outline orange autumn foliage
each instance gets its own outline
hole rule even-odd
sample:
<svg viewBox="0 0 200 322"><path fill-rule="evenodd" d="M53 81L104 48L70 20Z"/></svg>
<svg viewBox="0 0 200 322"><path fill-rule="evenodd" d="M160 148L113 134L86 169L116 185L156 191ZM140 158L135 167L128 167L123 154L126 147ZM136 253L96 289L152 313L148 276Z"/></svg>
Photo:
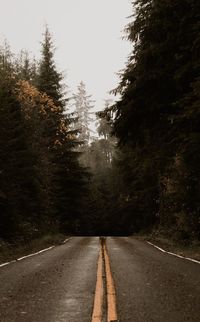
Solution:
<svg viewBox="0 0 200 322"><path fill-rule="evenodd" d="M39 113L45 115L49 112L55 113L59 113L62 111L60 107L56 106L51 98L45 93L40 92L37 88L32 85L27 81L23 80L20 80L19 82L18 80L16 92L18 101L20 102L27 118L30 118L32 113L32 109L37 109Z"/></svg>
<svg viewBox="0 0 200 322"><path fill-rule="evenodd" d="M27 121L32 119L35 117L45 120L49 117L53 118L59 115L57 127L55 135L56 135L54 142L54 146L59 146L63 144L63 141L71 139L71 140L75 138L75 136L69 133L68 123L67 125L66 119L62 114L62 108L55 105L52 99L45 93L40 92L38 89L27 81L23 80L19 80L17 84L16 92L17 100L20 102L24 116Z"/></svg>

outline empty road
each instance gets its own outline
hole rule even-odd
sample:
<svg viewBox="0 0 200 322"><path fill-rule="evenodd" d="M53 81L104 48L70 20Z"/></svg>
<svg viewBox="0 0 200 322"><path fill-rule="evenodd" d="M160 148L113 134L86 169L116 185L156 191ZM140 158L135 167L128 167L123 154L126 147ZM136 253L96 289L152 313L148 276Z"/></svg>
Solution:
<svg viewBox="0 0 200 322"><path fill-rule="evenodd" d="M58 246L39 254L0 267L0 322L106 322L108 318L117 320L121 322L182 322L187 321L200 322L200 265L162 252L145 242L132 237L108 237L105 243L100 243L98 237L74 237L62 245Z"/></svg>

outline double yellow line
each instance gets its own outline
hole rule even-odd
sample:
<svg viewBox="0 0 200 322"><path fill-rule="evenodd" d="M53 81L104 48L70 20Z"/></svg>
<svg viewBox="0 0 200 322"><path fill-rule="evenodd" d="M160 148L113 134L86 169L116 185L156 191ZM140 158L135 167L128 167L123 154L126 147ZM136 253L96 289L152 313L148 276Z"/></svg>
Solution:
<svg viewBox="0 0 200 322"><path fill-rule="evenodd" d="M107 306L106 304L107 311L106 309L107 315L107 322L117 321L116 295L114 283L110 266L110 262L106 246L106 241L104 238L100 239L100 250L98 262L97 275L96 289L95 293L93 313L92 316L92 322L103 322L103 307L104 289L104 285L103 278L104 270L105 268L106 280L106 298Z"/></svg>

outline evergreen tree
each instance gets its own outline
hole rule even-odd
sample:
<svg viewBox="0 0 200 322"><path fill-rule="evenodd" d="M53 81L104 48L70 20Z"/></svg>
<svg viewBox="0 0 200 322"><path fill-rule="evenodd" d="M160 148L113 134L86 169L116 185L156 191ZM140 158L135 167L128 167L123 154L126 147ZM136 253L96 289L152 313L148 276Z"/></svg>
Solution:
<svg viewBox="0 0 200 322"><path fill-rule="evenodd" d="M45 223L46 229L56 229L56 224L58 219L54 216L53 189L52 181L55 174L53 159L54 153L52 152L58 138L56 130L55 132L54 118L57 118L59 107L55 106L52 99L49 98L46 94L41 92L27 81L22 80L17 82L16 93L17 100L20 104L24 116L27 132L27 139L35 154L37 156L36 160L36 167L40 177L41 199L42 199L43 217Z"/></svg>
<svg viewBox="0 0 200 322"><path fill-rule="evenodd" d="M85 84L81 81L77 89L77 93L73 95L73 105L75 108L75 116L77 117L77 121L75 125L76 130L80 132L79 136L79 140L83 142L86 146L89 142L91 138L91 133L93 132L91 128L91 123L93 120L91 116L93 114L91 110L94 106L94 102L95 101L91 100L91 95L87 95L86 88Z"/></svg>
<svg viewBox="0 0 200 322"><path fill-rule="evenodd" d="M117 225L113 222L115 221L114 212L116 201L113 187L112 166L112 162L114 154L116 142L115 138L111 136L111 125L103 116L100 111L97 115L98 122L96 123L99 136L97 139L91 142L86 151L83 152L83 158L87 153L87 157L84 160L92 175L90 181L90 191L87 206L88 210L87 219L88 227L93 233L98 235L115 234L119 231Z"/></svg>
<svg viewBox="0 0 200 322"><path fill-rule="evenodd" d="M40 222L41 224L40 192L37 174L35 168L35 157L31 148L28 143L26 129L20 105L15 96L15 81L14 74L10 74L11 67L7 68L8 64L4 64L4 69L1 65L0 76L0 156L0 182L1 190L0 205L1 213L0 236L9 240L28 238L32 238L39 233Z"/></svg>
<svg viewBox="0 0 200 322"><path fill-rule="evenodd" d="M75 131L71 130L70 125L72 121L70 116L66 112L66 100L62 91L63 87L61 83L62 79L62 74L57 71L54 61L54 49L51 36L47 27L44 36L44 41L42 44L42 57L39 68L38 82L37 86L40 91L46 93L49 98L52 99L53 103L57 108L57 113L49 114L48 122L50 122L46 128L46 136L50 137L49 154L51 165L52 180L51 183L51 190L53 205L53 213L61 223L61 229L70 231L79 229L77 223L80 219L80 210L83 208L80 206L85 189L87 175L84 169L78 163L79 154L75 149L80 143L77 141Z"/></svg>
<svg viewBox="0 0 200 322"><path fill-rule="evenodd" d="M135 156L131 163L131 167L139 170L129 182L131 194L137 196L137 186L133 182L142 182L139 186L142 197L143 204L138 204L137 212L140 213L143 207L146 213L151 212L150 218L153 224L157 218L169 229L175 228L181 231L184 225L187 226L187 235L192 235L199 217L198 202L194 202L194 196L198 194L199 188L194 184L195 178L198 174L198 129L192 125L196 123L193 117L197 112L195 102L195 113L191 103L198 99L199 58L198 54L199 42L199 24L200 6L196 1L182 0L138 0L133 2L134 10L134 20L127 28L128 38L133 44L134 49L127 64L127 68L121 76L121 83L117 90L121 95L121 99L113 106L112 111L114 115L114 132L119 139L121 145L126 145ZM179 172L179 176L175 176L175 169ZM149 199L150 195L151 205L149 210ZM150 170L153 176L147 175ZM184 187L190 187L187 192ZM192 150L196 152L194 157ZM184 223L181 228L180 222ZM192 204L196 205L194 210Z"/></svg>
<svg viewBox="0 0 200 322"><path fill-rule="evenodd" d="M44 39L42 43L42 57L40 62L39 65L38 77L37 82L37 88L42 92L46 93L49 97L53 99L55 105L63 108L65 105L65 101L63 97L63 87L61 83L62 79L63 79L62 74L58 72L55 64L54 57L54 52L55 50L53 44L52 37L49 30L47 26L46 27L44 35Z"/></svg>
<svg viewBox="0 0 200 322"><path fill-rule="evenodd" d="M19 58L15 61L15 70L19 79L28 81L32 84L35 84L37 76L37 64L34 58L32 61L31 59L28 52L26 51L21 51Z"/></svg>

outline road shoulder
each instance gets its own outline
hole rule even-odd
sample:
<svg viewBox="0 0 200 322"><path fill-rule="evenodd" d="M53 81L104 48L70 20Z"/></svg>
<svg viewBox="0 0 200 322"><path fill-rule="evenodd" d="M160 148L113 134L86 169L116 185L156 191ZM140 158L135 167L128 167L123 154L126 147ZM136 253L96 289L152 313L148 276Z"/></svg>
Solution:
<svg viewBox="0 0 200 322"><path fill-rule="evenodd" d="M171 239L168 237L153 233L152 234L136 235L134 238L148 242L149 242L158 247L166 251L166 252L170 252L186 258L190 258L194 260L200 261L200 242L198 241L192 241L189 243L185 243L182 241L175 241Z"/></svg>
<svg viewBox="0 0 200 322"><path fill-rule="evenodd" d="M33 240L30 241L23 244L12 244L6 243L1 240L0 241L0 264L2 264L6 262L9 262L30 254L35 253L52 246L56 246L61 244L69 237L62 234L50 234L48 235L44 235L43 237Z"/></svg>

